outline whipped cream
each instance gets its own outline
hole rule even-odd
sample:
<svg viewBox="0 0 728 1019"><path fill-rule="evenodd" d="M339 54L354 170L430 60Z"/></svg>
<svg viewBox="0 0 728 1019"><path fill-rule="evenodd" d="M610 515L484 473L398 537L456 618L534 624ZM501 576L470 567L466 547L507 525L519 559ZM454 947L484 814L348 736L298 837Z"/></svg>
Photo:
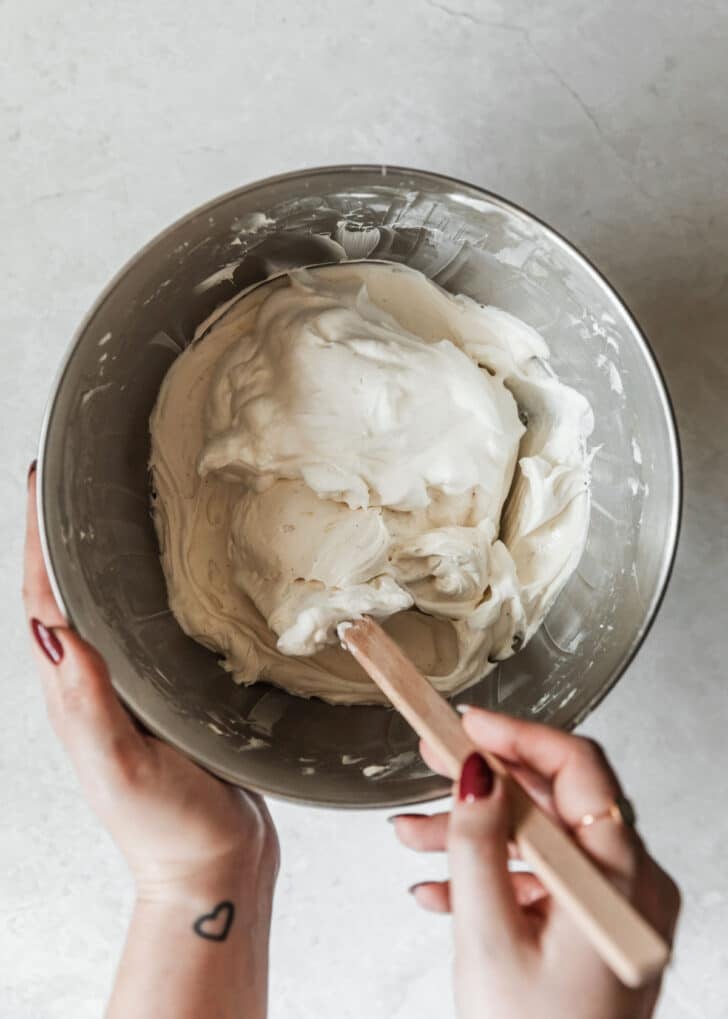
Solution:
<svg viewBox="0 0 728 1019"><path fill-rule="evenodd" d="M225 655L225 666L241 683L266 678L296 693L350 703L382 700L371 681L338 645L337 626L363 612L380 619L441 692L453 692L477 680L529 639L577 564L586 537L589 515L587 438L594 424L584 397L558 380L548 366L548 347L537 332L506 312L447 294L417 271L398 265L363 261L291 272L235 299L170 368L151 419L154 511L171 609L187 633Z"/></svg>

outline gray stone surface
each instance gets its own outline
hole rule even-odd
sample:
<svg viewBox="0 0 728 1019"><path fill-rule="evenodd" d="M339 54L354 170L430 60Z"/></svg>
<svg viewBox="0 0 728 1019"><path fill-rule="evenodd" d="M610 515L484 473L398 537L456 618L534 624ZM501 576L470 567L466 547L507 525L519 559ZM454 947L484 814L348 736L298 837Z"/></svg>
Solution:
<svg viewBox="0 0 728 1019"><path fill-rule="evenodd" d="M728 17L724 4L712 2L578 2L386 0L183 5L162 0L93 3L9 0L0 6L0 237L2 357L0 412L0 648L0 761L2 816L0 831L0 1014L16 1019L100 1016L130 906L130 885L114 849L81 800L69 767L50 732L30 663L19 595L25 472L34 450L46 393L73 329L108 277L152 235L190 207L243 182L297 166L352 161L403 163L452 174L498 190L548 220L587 252L624 294L652 339L676 402L685 455L686 495L683 536L674 579L660 617L639 658L584 729L605 742L638 806L646 839L684 888L685 905L675 959L658 1014L663 1019L728 1017L728 869L725 862L728 717L725 682L728 537L728 370L725 357L728 314L728 117ZM396 845L381 815L328 813L275 805L284 851L273 938L271 1017L426 1019L450 1015L448 922L418 913L403 889L413 880L443 872L443 861L412 858Z"/></svg>

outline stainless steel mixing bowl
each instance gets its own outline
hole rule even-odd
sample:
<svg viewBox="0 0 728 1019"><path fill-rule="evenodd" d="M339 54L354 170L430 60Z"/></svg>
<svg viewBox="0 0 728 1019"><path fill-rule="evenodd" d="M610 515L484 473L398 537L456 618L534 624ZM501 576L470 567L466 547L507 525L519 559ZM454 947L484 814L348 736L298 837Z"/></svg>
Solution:
<svg viewBox="0 0 728 1019"><path fill-rule="evenodd" d="M164 374L207 314L247 286L289 266L367 257L402 261L426 273L446 289L500 306L534 325L548 340L557 374L587 396L595 412L592 517L584 557L539 632L526 648L458 698L563 727L573 727L603 698L632 659L655 616L669 576L677 539L681 486L678 444L669 398L649 347L628 310L601 275L566 241L526 212L471 185L421 171L377 166L324 167L280 176L236 190L191 213L148 244L107 287L77 333L52 395L43 429L39 467L39 503L45 554L57 599L78 631L105 654L122 701L152 730L220 776L241 785L308 803L361 807L412 803L445 794L449 784L430 773L417 756L415 735L394 712L383 707L342 707L293 697L268 685L236 686L209 652L183 634L168 609L148 504L148 418Z"/></svg>

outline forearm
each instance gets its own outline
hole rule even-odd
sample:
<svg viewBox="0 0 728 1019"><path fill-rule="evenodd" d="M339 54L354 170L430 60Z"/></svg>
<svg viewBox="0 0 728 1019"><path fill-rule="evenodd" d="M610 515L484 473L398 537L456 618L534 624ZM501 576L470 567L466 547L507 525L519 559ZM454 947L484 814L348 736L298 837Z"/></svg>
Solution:
<svg viewBox="0 0 728 1019"><path fill-rule="evenodd" d="M137 900L107 1013L107 1019L200 1019L264 1019L266 1012L271 890L238 875L230 875L196 888L190 887L160 894L142 893Z"/></svg>

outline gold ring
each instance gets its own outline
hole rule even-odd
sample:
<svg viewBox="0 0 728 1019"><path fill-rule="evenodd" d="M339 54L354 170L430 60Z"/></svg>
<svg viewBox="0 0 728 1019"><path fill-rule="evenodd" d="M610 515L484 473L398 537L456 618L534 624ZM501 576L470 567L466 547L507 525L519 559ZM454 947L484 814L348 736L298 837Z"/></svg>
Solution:
<svg viewBox="0 0 728 1019"><path fill-rule="evenodd" d="M588 827L603 819L610 819L627 827L634 827L637 819L635 810L631 802L626 796L619 794L605 809L598 813L585 813L574 827L579 828Z"/></svg>

